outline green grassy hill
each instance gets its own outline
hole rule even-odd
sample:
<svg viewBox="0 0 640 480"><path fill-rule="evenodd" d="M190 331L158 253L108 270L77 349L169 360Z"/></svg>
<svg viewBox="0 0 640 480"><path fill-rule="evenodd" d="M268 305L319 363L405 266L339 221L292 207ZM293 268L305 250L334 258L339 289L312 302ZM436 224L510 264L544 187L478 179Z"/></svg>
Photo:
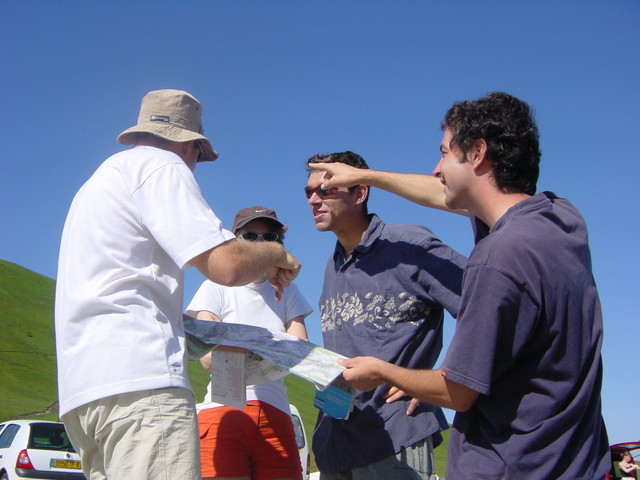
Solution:
<svg viewBox="0 0 640 480"><path fill-rule="evenodd" d="M0 363L2 371L2 379L0 383L0 420L38 412L46 412L55 407L57 397L56 382L56 365L53 318L54 281L45 277L8 262L0 261Z"/></svg>
<svg viewBox="0 0 640 480"><path fill-rule="evenodd" d="M0 421L18 418L39 418L58 421L56 370L53 312L55 281L10 262L0 260L0 366L2 374L0 385ZM289 375L285 379L290 401L300 412L310 441L318 410L313 406L314 386L294 375ZM209 375L196 361L189 361L188 373L198 401L204 397ZM446 445L449 432L445 432L445 443L435 451L438 476L444 476L444 466L446 462ZM312 458L312 467L316 466Z"/></svg>

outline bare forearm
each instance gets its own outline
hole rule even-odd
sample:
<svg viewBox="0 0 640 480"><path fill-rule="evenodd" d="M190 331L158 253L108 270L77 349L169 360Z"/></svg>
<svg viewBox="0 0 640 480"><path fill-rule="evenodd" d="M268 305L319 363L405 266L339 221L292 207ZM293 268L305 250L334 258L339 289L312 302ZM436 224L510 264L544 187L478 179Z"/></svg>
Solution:
<svg viewBox="0 0 640 480"><path fill-rule="evenodd" d="M318 163L308 165L311 170L326 171L323 188L329 188L335 186L349 187L361 184L378 188L400 196L420 205L452 212L467 216L466 210L451 210L445 204L445 197L442 184L439 179L434 176L422 174L410 174L367 169L359 169L342 163Z"/></svg>
<svg viewBox="0 0 640 480"><path fill-rule="evenodd" d="M379 385L388 384L393 386L410 396L425 402L459 411L467 411L473 404L479 395L475 391L454 382L447 380L442 374L442 370L415 370L397 366L372 357L357 357L339 362L347 368L343 373L344 378L358 389L365 390L370 390Z"/></svg>
<svg viewBox="0 0 640 480"><path fill-rule="evenodd" d="M244 285L253 281L260 276L265 274L286 260L287 254L281 244L274 242L259 242L251 243L240 240L232 240L194 258L192 262L201 272L207 278L217 283L228 286L237 286Z"/></svg>
<svg viewBox="0 0 640 480"><path fill-rule="evenodd" d="M391 384L413 397L417 398L425 402L458 411L465 411L472 406L468 403L467 396L461 392L465 387L447 380L442 375L442 370L413 370L388 364L395 370L387 377L385 383Z"/></svg>
<svg viewBox="0 0 640 480"><path fill-rule="evenodd" d="M398 195L420 205L443 210L448 210L444 203L444 197L443 188L440 180L433 176L420 174L399 173L375 170L364 170L365 183L369 185Z"/></svg>

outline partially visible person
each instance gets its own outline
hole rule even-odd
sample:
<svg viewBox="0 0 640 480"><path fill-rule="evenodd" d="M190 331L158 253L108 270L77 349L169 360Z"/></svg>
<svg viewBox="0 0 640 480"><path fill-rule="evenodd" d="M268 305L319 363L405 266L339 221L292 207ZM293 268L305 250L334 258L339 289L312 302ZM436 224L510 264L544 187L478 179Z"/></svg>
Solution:
<svg viewBox="0 0 640 480"><path fill-rule="evenodd" d="M635 462L630 452L627 451L623 453L623 457L618 465L622 475L622 480L637 480L637 472L640 468Z"/></svg>
<svg viewBox="0 0 640 480"><path fill-rule="evenodd" d="M344 379L365 391L386 383L425 401L456 410L448 451L447 479L523 479L592 480L604 477L610 466L607 434L601 411L602 359L602 312L593 273L586 224L572 203L549 192L536 193L540 156L538 130L528 104L508 94L495 92L477 100L458 102L448 111L442 123L441 158L433 173L442 182L444 199L434 200L449 209L470 211L477 242L465 270L460 311L454 335L441 367L435 370L403 368L369 356L344 360ZM387 401L395 400L393 388Z"/></svg>
<svg viewBox="0 0 640 480"><path fill-rule="evenodd" d="M155 90L143 97L137 124L121 133L117 141L134 148L115 154L102 164L74 197L63 230L57 275L55 319L60 414L72 443L80 455L85 476L92 480L127 478L155 480L161 478L200 479L200 463L195 404L186 369L185 339L182 322L183 270L194 265L206 277L224 285L243 285L266 273L279 293L296 276L301 264L276 242L253 243L236 240L222 225L201 194L193 174L197 162L215 160L218 156L203 133L200 103L189 93L178 90Z"/></svg>
<svg viewBox="0 0 640 480"><path fill-rule="evenodd" d="M387 224L376 215L368 213L369 187L363 184L350 188L338 187L322 190L323 172L313 171L308 176L305 192L317 231L334 233L337 239L335 248L327 263L321 297L319 301L324 347L346 356L369 355L409 368L433 368L442 347L444 308L454 317L458 314L462 274L467 259L442 243L428 228L412 225ZM440 431L449 428L441 409L428 404L413 402L408 396L393 404L385 403L386 387L381 387L372 392L357 392L354 409L347 420L334 418L320 411L312 443L315 459L324 480L436 479L432 450L442 441ZM368 168L364 158L348 151L313 156L307 160L308 166L346 164L362 169Z"/></svg>
<svg viewBox="0 0 640 480"><path fill-rule="evenodd" d="M302 472L286 389L282 379L263 384L246 386L247 406L242 410L222 405L211 401L212 382L209 383L205 400L199 407L198 419L200 434L200 444L203 479L266 480L274 479L289 480L301 480ZM189 304L186 313L191 316L200 319L257 326L291 334L306 340L307 334L304 318L312 312L311 307L293 283L285 288L280 301L275 301L273 288L264 275L259 275L253 282L241 287L228 287L209 281L203 283ZM283 243L286 227L278 218L275 211L261 206L255 206L238 211L234 219L232 231L238 238L248 242L274 242ZM200 360L205 369L211 369L212 356L210 352Z"/></svg>

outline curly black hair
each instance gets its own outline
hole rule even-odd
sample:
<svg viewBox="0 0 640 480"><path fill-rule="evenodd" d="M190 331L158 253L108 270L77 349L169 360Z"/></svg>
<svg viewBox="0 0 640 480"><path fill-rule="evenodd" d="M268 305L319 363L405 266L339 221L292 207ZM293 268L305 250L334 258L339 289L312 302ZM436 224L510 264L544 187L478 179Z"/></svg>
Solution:
<svg viewBox="0 0 640 480"><path fill-rule="evenodd" d="M343 152L339 152L327 154L323 154L317 153L311 156L306 162L308 171L310 171L308 165L312 163L343 163L359 169L370 169L363 157L351 151L345 151ZM368 215L368 201L370 193L370 189L368 189L367 195L363 203L363 214ZM352 192L356 187L349 187L349 191Z"/></svg>
<svg viewBox="0 0 640 480"><path fill-rule="evenodd" d="M492 164L496 186L505 193L524 193L530 195L535 195L541 154L539 146L539 133L530 106L525 102L503 92L492 92L477 100L456 102L447 112L441 124L441 130L451 129L452 135L451 143L456 145L466 154L477 139L484 139L488 147L488 157Z"/></svg>
<svg viewBox="0 0 640 480"><path fill-rule="evenodd" d="M351 166L362 169L368 169L369 167L363 157L351 151L346 151L342 152L339 152L327 154L323 154L317 153L311 156L307 161L307 165L311 163L344 163Z"/></svg>

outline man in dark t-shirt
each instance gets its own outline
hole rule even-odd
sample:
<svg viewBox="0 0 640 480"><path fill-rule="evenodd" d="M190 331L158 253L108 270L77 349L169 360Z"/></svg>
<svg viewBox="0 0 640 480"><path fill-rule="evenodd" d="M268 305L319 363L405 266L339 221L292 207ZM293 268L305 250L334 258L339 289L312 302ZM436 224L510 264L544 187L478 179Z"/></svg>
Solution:
<svg viewBox="0 0 640 480"><path fill-rule="evenodd" d="M476 236L476 245L470 256L463 278L461 305L456 330L440 369L424 370L402 368L371 357L358 357L344 361L344 377L359 389L367 390L386 383L425 401L457 410L448 450L447 479L603 479L609 467L607 434L602 417L600 393L602 378L602 314L592 270L585 221L571 203L549 192L535 194L540 156L538 131L527 103L498 91L477 100L455 103L443 120L442 156L433 173L441 182L442 193L439 197L433 178L374 171L359 179L349 170L323 169L329 173L322 189L359 181L391 191L424 205L456 211L468 210Z"/></svg>

